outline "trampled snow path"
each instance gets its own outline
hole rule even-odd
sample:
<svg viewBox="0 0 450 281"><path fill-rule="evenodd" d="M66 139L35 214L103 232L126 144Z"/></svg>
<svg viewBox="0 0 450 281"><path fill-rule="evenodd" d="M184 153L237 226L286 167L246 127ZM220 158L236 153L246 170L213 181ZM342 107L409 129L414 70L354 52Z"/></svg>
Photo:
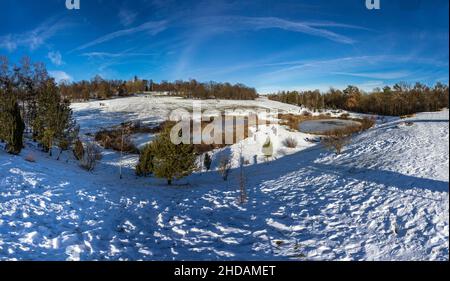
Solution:
<svg viewBox="0 0 450 281"><path fill-rule="evenodd" d="M163 260L269 259L320 260L449 260L449 212L449 138L448 111L434 113L423 113L412 119L413 127L402 126L399 121L384 124L358 136L342 155L336 156L318 147L311 147L269 163L246 166L249 202L241 206L237 202L238 192L237 171L233 171L228 182L223 182L215 172L195 174L186 179L187 184L168 188L160 180L135 178L131 169L125 169L125 178L121 181L117 177L116 154L110 153L94 173L83 172L67 154L58 162L30 148L15 158L0 151L0 259L49 260L81 259L114 260L124 259ZM37 157L36 163L25 162L24 157L31 152Z"/></svg>

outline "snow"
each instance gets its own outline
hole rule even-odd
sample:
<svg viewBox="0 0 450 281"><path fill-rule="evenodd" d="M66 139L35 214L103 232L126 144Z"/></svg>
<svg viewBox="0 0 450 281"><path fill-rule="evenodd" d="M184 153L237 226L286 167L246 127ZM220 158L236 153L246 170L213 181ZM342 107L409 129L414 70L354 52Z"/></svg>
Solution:
<svg viewBox="0 0 450 281"><path fill-rule="evenodd" d="M233 156L233 167L237 167L240 154L248 161L245 171L248 203L238 204L239 189L238 170L232 170L229 181L223 181L217 171L197 172L169 188L162 179L136 178L133 168L138 156L126 155L121 159L119 153L103 150L104 158L94 172L90 173L79 168L71 153L65 153L58 161L28 145L19 157L0 152L0 260L275 260L449 260L449 115L447 111L421 114L406 120L391 119L355 137L350 145L339 156L305 140L309 135L276 126L261 127L254 136L228 148L214 151L213 168L222 152ZM144 104L145 96L101 102L107 105L101 107L95 102L73 105L83 133L132 119L154 122L178 102L188 106L190 100L162 97L159 105ZM264 100L244 104L295 112L304 109ZM273 138L275 158L265 162L260 148L268 136ZM300 143L296 149L283 148L282 141L288 136L296 138ZM235 106L243 103L239 101L209 101L210 106ZM120 181L118 173L120 163L124 166L124 178ZM26 162L25 157L32 152L37 162ZM412 122L414 126L402 126L403 121Z"/></svg>
<svg viewBox="0 0 450 281"><path fill-rule="evenodd" d="M135 144L138 149L142 149L149 143L154 139L155 135L151 134L137 133L139 134L133 134L131 137L131 142Z"/></svg>
<svg viewBox="0 0 450 281"><path fill-rule="evenodd" d="M83 132L95 132L102 128L108 127L119 124L126 121L140 121L145 124L153 124L168 119L169 113L180 108L192 113L194 103L199 104L203 110L210 109L224 110L247 109L275 109L287 113L299 113L304 110L296 106L272 101L266 98L262 98L255 100L244 101L238 100L195 100L176 97L146 95L140 96L114 99L103 101L96 101L72 104L72 108Z"/></svg>

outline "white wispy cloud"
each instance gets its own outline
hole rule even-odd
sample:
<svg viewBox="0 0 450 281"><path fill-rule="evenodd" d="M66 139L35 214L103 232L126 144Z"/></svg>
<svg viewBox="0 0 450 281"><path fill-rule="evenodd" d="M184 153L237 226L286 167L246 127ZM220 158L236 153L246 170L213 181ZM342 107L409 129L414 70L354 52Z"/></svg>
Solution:
<svg viewBox="0 0 450 281"><path fill-rule="evenodd" d="M109 52L87 52L80 55L86 57L93 59L97 58L101 59L106 58L116 58L129 57L148 56L154 56L155 54L151 53L147 53L127 52L113 53Z"/></svg>
<svg viewBox="0 0 450 281"><path fill-rule="evenodd" d="M340 28L353 29L370 30L363 27L327 21L320 22L292 21L275 17L254 17L232 16L217 16L215 17L204 17L192 21L193 23L202 25L217 31L234 31L238 29L258 30L267 29L280 29L289 31L302 33L327 39L333 41L345 44L352 44L356 42L355 40L347 36L335 32L326 28Z"/></svg>
<svg viewBox="0 0 450 281"><path fill-rule="evenodd" d="M61 53L58 51L50 51L47 56L50 61L54 64L58 66L59 66L64 64Z"/></svg>
<svg viewBox="0 0 450 281"><path fill-rule="evenodd" d="M337 86L340 80L336 80L336 76L343 75L362 78L356 85L365 90L384 85L387 80L395 80L408 79L412 77L413 73L402 70L399 66L406 61L407 58L394 55L369 55L367 56L357 56L339 57L330 59L326 59L291 61L282 61L264 64L270 69L267 71L262 71L262 74L255 77L255 82L256 86L265 89L269 88L273 89L272 85L278 85L295 81L298 83L306 83L297 89L305 89L309 80L329 80L334 82L329 85L325 84L321 85L320 89L332 86ZM388 71L368 71L367 66L373 69L382 68L383 70L387 62L400 68L396 70ZM367 78L367 81L361 82L363 78ZM277 69L273 70L274 66ZM348 83L344 83L343 86Z"/></svg>
<svg viewBox="0 0 450 281"><path fill-rule="evenodd" d="M101 72L111 71L110 67L115 65L128 64L134 58L138 58L138 61L143 62L148 61L147 57L153 57L158 55L157 53L137 52L133 50L136 48L132 48L119 52L115 53L111 52L86 52L79 55L85 57L90 61L95 64L97 69Z"/></svg>
<svg viewBox="0 0 450 281"><path fill-rule="evenodd" d="M186 20L182 23L195 28L189 37L185 48L180 53L180 57L174 72L177 77L183 76L188 68L191 59L198 46L211 37L217 34L228 32L233 32L245 30L256 31L266 29L278 29L301 33L323 38L344 44L352 44L356 42L354 39L327 29L327 28L337 28L354 29L369 30L363 27L328 21L292 21L275 17L254 17L232 16L219 16L209 17L209 16ZM244 65L245 69L250 65Z"/></svg>
<svg viewBox="0 0 450 281"><path fill-rule="evenodd" d="M376 65L387 60L387 56L349 56L347 57L341 57L329 59L306 60L292 61L284 61L266 64L269 66L276 66L277 70L272 70L267 72L262 75L261 79L275 81L284 80L288 80L301 75L301 77L309 76L313 77L315 76L329 74L333 72L355 72L363 67L367 66L367 62Z"/></svg>
<svg viewBox="0 0 450 281"><path fill-rule="evenodd" d="M45 44L52 37L67 26L70 25L64 21L59 21L54 18L51 18L38 26L32 30L21 33L13 34L9 34L0 36L0 48L5 49L11 52L15 50L20 47L25 47L34 50L40 47Z"/></svg>
<svg viewBox="0 0 450 281"><path fill-rule="evenodd" d="M126 29L116 31L102 36L92 41L80 46L73 51L83 50L90 47L103 43L116 39L121 37L128 36L141 32L146 32L151 35L155 35L163 31L168 27L168 23L165 19L161 21L153 21L147 22L138 26Z"/></svg>
<svg viewBox="0 0 450 281"><path fill-rule="evenodd" d="M411 75L411 73L407 71L389 71L385 72L364 72L360 73L342 72L332 72L332 74L342 75L346 76L361 77L365 78L382 79L392 80L393 79L399 79L407 77Z"/></svg>
<svg viewBox="0 0 450 281"><path fill-rule="evenodd" d="M369 91L374 89L375 88L382 88L382 87L387 85L384 81L376 80L367 81L356 85L359 87L359 88L365 91Z"/></svg>
<svg viewBox="0 0 450 281"><path fill-rule="evenodd" d="M54 78L57 83L60 83L64 81L69 81L69 82L73 80L73 79L70 75L63 71L55 70L53 71L49 71L49 75Z"/></svg>
<svg viewBox="0 0 450 281"><path fill-rule="evenodd" d="M118 16L120 21L122 25L127 27L134 23L138 14L137 13L125 8L123 8L119 10L119 12Z"/></svg>

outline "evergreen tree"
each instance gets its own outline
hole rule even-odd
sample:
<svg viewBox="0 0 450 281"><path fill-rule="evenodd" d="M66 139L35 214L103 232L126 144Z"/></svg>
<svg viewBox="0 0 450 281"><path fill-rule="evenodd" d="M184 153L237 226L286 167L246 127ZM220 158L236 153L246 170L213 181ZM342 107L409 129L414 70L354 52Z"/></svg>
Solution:
<svg viewBox="0 0 450 281"><path fill-rule="evenodd" d="M69 139L74 139L72 135L76 129L72 117L72 112L70 108L70 103L67 101L62 101L59 91L53 79L48 79L38 94L37 99L37 113L33 123L33 130L37 140L43 147L43 149L51 154L51 149L55 141L59 141L59 147L64 148L64 144L69 142Z"/></svg>
<svg viewBox="0 0 450 281"><path fill-rule="evenodd" d="M62 101L59 107L58 113L57 131L56 139L58 143L57 144L61 151L61 152L65 150L69 149L69 147L73 145L78 138L80 128L71 114L73 113L70 107L70 102L66 99Z"/></svg>
<svg viewBox="0 0 450 281"><path fill-rule="evenodd" d="M154 141L152 144L154 153L153 168L154 175L159 178L166 178L168 185L171 185L173 180L182 178L189 175L194 171L196 156L194 152L194 146L191 144L182 144L176 145L171 141L170 136L171 129L168 125L164 130Z"/></svg>
<svg viewBox="0 0 450 281"><path fill-rule="evenodd" d="M13 154L19 154L23 146L23 134L25 127L25 125L21 116L20 109L17 100L12 93L4 91L0 89L0 139L6 140L7 146L7 152Z"/></svg>
<svg viewBox="0 0 450 281"><path fill-rule="evenodd" d="M153 165L154 153L152 144L147 144L149 145L146 145L142 152L141 152L138 165L136 167L136 174L139 176L147 176L153 173Z"/></svg>
<svg viewBox="0 0 450 281"><path fill-rule="evenodd" d="M0 101L1 105L0 112L2 123L0 130L0 137L6 140L11 153L19 153L23 145L22 141L24 130L27 129L27 132L32 132L33 139L39 141L43 146L45 151L49 151L55 141L62 150L68 148L76 137L73 135L77 135L76 125L71 115L70 102L61 100L60 90L55 83L53 79L49 78L45 65L41 63L32 64L29 58L22 58L20 65L16 65L11 69L8 64L8 60L4 57L0 57Z"/></svg>

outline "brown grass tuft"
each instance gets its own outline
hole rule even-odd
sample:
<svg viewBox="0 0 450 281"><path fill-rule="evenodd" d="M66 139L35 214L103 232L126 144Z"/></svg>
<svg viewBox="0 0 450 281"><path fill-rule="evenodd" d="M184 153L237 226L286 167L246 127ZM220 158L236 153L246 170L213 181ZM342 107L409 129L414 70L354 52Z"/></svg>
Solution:
<svg viewBox="0 0 450 281"><path fill-rule="evenodd" d="M298 141L292 137L286 137L288 138L284 139L282 143L285 147L290 148L296 148L298 145Z"/></svg>

